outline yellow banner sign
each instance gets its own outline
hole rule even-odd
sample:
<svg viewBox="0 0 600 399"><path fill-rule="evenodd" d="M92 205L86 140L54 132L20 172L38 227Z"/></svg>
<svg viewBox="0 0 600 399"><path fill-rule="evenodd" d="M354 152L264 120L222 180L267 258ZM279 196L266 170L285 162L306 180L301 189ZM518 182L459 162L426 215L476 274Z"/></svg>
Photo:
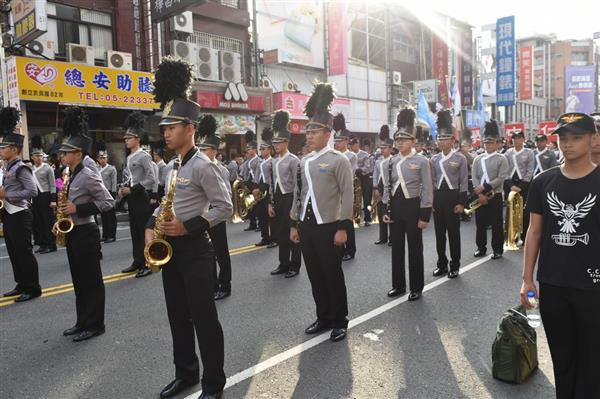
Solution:
<svg viewBox="0 0 600 399"><path fill-rule="evenodd" d="M120 70L115 69L24 57L14 57L6 62L9 72L13 72L12 76L16 76L12 92L20 100L54 102L87 106L149 110L159 108L159 104L155 102L152 93L153 88L152 84L153 74L147 72Z"/></svg>

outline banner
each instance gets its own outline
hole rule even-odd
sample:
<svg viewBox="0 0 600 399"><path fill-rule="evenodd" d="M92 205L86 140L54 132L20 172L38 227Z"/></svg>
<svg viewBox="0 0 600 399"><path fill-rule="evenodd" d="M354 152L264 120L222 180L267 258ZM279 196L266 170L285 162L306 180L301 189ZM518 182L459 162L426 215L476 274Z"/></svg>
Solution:
<svg viewBox="0 0 600 399"><path fill-rule="evenodd" d="M9 90L12 90L11 101L19 100L53 102L94 107L105 107L146 110L158 109L160 105L154 102L152 80L154 75L146 72L119 70L109 68L23 57L12 57L7 60L7 70L14 72L9 83Z"/></svg>
<svg viewBox="0 0 600 399"><path fill-rule="evenodd" d="M304 113L304 107L310 96L301 93L287 92L279 92L277 93L273 93L273 110L283 109L287 110L290 114L291 119L308 119ZM350 120L351 110L351 100L343 97L337 97L332 104L331 114L342 113L346 116L346 120Z"/></svg>
<svg viewBox="0 0 600 399"><path fill-rule="evenodd" d="M533 47L529 46L525 47L521 47L520 50L520 100L529 100L533 98L533 72L532 59Z"/></svg>
<svg viewBox="0 0 600 399"><path fill-rule="evenodd" d="M27 44L47 31L47 25L46 0L13 0L10 6L14 25L14 44Z"/></svg>
<svg viewBox="0 0 600 399"><path fill-rule="evenodd" d="M419 98L419 93L423 93L427 102L430 103L434 103L438 101L438 81L435 79L429 79L431 80L414 81L413 84L414 89L413 90L413 94L415 98Z"/></svg>
<svg viewBox="0 0 600 399"><path fill-rule="evenodd" d="M508 124L504 124L504 137L506 137L509 141L509 143L511 139L513 134L517 131L522 131L525 135L525 124L523 123L512 123Z"/></svg>
<svg viewBox="0 0 600 399"><path fill-rule="evenodd" d="M461 112L465 113L465 124L467 128L471 129L480 128L484 125L487 118L486 114L478 111L468 110L464 110Z"/></svg>
<svg viewBox="0 0 600 399"><path fill-rule="evenodd" d="M515 104L515 24L515 20L514 16L497 19L496 28L496 102L497 106L511 106Z"/></svg>
<svg viewBox="0 0 600 399"><path fill-rule="evenodd" d="M576 112L591 113L595 111L595 105L596 79L594 64L587 66L565 66L565 113L570 112Z"/></svg>
<svg viewBox="0 0 600 399"><path fill-rule="evenodd" d="M462 93L462 106L473 106L473 81L472 64L473 60L472 55L472 34L470 30L462 32L462 52L460 74L461 78L460 87L460 93Z"/></svg>
<svg viewBox="0 0 600 399"><path fill-rule="evenodd" d="M347 6L345 2L330 2L327 4L328 10L328 40L329 76L343 75L347 73L347 46L347 28L346 24Z"/></svg>
<svg viewBox="0 0 600 399"><path fill-rule="evenodd" d="M448 49L447 45L443 39L432 33L432 71L433 77L441 82L445 79L448 74Z"/></svg>
<svg viewBox="0 0 600 399"><path fill-rule="evenodd" d="M216 133L222 136L226 134L244 134L248 130L252 130L254 131L256 127L255 122L255 116L241 115L234 115L220 114L216 113L212 115L216 118L218 128Z"/></svg>
<svg viewBox="0 0 600 399"><path fill-rule="evenodd" d="M280 62L289 63L318 68L324 68L324 33L323 0L309 0L302 2L275 2L267 0L257 0L256 6L258 37L258 47L266 51L277 49Z"/></svg>
<svg viewBox="0 0 600 399"><path fill-rule="evenodd" d="M207 0L150 0L151 12L151 18L153 22L159 22L173 16L181 13L185 11L189 8L193 6L201 5L207 2Z"/></svg>

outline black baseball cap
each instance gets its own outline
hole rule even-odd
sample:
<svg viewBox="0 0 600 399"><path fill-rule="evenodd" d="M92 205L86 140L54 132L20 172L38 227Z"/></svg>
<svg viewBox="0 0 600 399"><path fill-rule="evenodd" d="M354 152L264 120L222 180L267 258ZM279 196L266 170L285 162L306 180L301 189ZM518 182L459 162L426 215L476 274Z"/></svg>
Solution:
<svg viewBox="0 0 600 399"><path fill-rule="evenodd" d="M511 138L524 138L524 132L521 130L517 130L512 133Z"/></svg>
<svg viewBox="0 0 600 399"><path fill-rule="evenodd" d="M565 113L560 116L557 121L557 127L552 134L560 134L569 131L576 134L594 134L596 131L595 123L594 122L594 118L587 114L583 113Z"/></svg>
<svg viewBox="0 0 600 399"><path fill-rule="evenodd" d="M535 137L535 141L537 142L542 141L547 141L547 136L543 134L537 134Z"/></svg>

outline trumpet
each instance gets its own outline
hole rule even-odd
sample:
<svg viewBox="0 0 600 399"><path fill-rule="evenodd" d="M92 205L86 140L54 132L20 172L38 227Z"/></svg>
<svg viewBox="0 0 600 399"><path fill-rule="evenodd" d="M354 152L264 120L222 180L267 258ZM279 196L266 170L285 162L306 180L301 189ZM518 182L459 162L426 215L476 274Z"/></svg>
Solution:
<svg viewBox="0 0 600 399"><path fill-rule="evenodd" d="M174 209L173 209L178 170L181 162L180 157L174 163L167 192L163 198L161 203L162 211L158 214L153 232L154 234L153 239L146 244L144 248L144 257L150 269L153 273L158 272L162 266L169 262L173 254L173 249L170 243L164 239L164 234L160 228L161 223L173 220L174 216Z"/></svg>
<svg viewBox="0 0 600 399"><path fill-rule="evenodd" d="M482 206L478 198L470 203L468 208L464 210L464 213L468 216L472 215L478 208ZM484 194L488 200L491 200L494 196L495 195L493 191L489 191L491 192L487 192Z"/></svg>
<svg viewBox="0 0 600 399"><path fill-rule="evenodd" d="M63 184L62 189L58 195L56 217L56 221L53 227L56 233L56 244L60 246L66 246L67 242L67 234L71 232L74 227L74 223L71 217L61 211L62 207L66 204L68 200L67 195L68 187L70 179L68 169L63 178Z"/></svg>

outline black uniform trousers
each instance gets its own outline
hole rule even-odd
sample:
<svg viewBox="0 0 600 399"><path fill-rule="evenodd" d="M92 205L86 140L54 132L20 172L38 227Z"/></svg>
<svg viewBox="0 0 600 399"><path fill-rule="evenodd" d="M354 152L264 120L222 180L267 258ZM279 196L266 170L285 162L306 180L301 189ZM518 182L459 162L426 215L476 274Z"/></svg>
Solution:
<svg viewBox="0 0 600 399"><path fill-rule="evenodd" d="M4 235L7 250L11 263L16 284L15 288L23 293L38 295L41 291L39 280L38 263L32 252L32 243L31 239L32 231L32 213L30 209L26 209L15 213L10 214L5 210L2 211L2 216Z"/></svg>
<svg viewBox="0 0 600 399"><path fill-rule="evenodd" d="M507 201L509 194L511 190L511 186L515 185L521 188L520 194L523 198L523 230L521 236L522 241L525 242L525 240L529 224L530 217L529 212L525 212L525 207L528 195L529 183L521 181L519 183L515 184L509 180L504 182L505 201ZM508 203L507 208L508 210Z"/></svg>
<svg viewBox="0 0 600 399"><path fill-rule="evenodd" d="M365 222L372 222L372 217L370 208L372 201L372 175L366 175L360 174L358 175L361 185L361 190L363 205L364 218Z"/></svg>
<svg viewBox="0 0 600 399"><path fill-rule="evenodd" d="M52 248L56 247L54 234L52 234L52 228L55 222L54 211L50 206L53 196L50 192L38 192L37 197L33 198L31 208L33 216L33 235L35 244L41 247Z"/></svg>
<svg viewBox="0 0 600 399"><path fill-rule="evenodd" d="M348 315L347 294L343 271L341 266L342 248L334 245L334 237L338 229L338 222L319 225L311 221L299 223L300 246L311 285L313 297L316 305L317 319L333 328L346 328L348 324L347 315Z"/></svg>
<svg viewBox="0 0 600 399"><path fill-rule="evenodd" d="M151 215L151 210L149 202L149 196L147 192L131 195L127 196L130 231L132 242L133 263L139 268L143 268L145 265L144 251L145 243L145 226Z"/></svg>
<svg viewBox="0 0 600 399"><path fill-rule="evenodd" d="M260 201L254 206L255 214L258 220L258 227L260 228L262 240L269 242L271 241L270 222L270 218L268 212L269 197L268 195Z"/></svg>
<svg viewBox="0 0 600 399"><path fill-rule="evenodd" d="M215 291L220 289L224 291L231 291L231 275L232 277L231 260L228 245L226 226L226 222L222 221L208 230L210 239L213 245L216 261L214 265ZM217 262L219 267L219 271L217 274Z"/></svg>
<svg viewBox="0 0 600 399"><path fill-rule="evenodd" d="M102 239L112 238L116 238L117 221L116 216L116 211L114 207L107 211L101 213L102 233ZM116 194L111 192L112 197L116 199Z"/></svg>
<svg viewBox="0 0 600 399"><path fill-rule="evenodd" d="M300 246L290 241L290 212L293 205L293 193L284 194L277 188L274 196L275 224L275 237L277 238L279 254L279 267L285 270L299 271L301 264L301 255Z"/></svg>
<svg viewBox="0 0 600 399"><path fill-rule="evenodd" d="M213 247L206 233L192 236L167 237L167 241L173 246L173 257L162 269L163 285L169 322L172 334L174 361L177 377L195 384L199 378L199 364L195 349L195 332L203 365L202 390L206 393L216 393L224 388L226 380L223 368L224 364L224 342L222 329L214 302L214 254Z"/></svg>
<svg viewBox="0 0 600 399"><path fill-rule="evenodd" d="M487 226L491 225L492 229L492 238L491 242L492 248L495 253L503 253L504 239L503 217L502 200L502 194L498 193L488 202L488 204L480 207L475 211L476 229L476 242L477 248L483 251L486 251L487 245Z"/></svg>
<svg viewBox="0 0 600 399"><path fill-rule="evenodd" d="M406 199L401 189L398 189L395 196L392 197L391 202L392 219L395 223L391 223L392 261L392 287L402 291L406 289L405 254L405 237L408 244L409 282L411 292L422 292L424 285L424 265L422 231L418 226L420 207L420 197Z"/></svg>
<svg viewBox="0 0 600 399"><path fill-rule="evenodd" d="M450 270L454 271L459 270L461 254L460 223L460 214L454 213L454 207L460 203L459 192L456 188L452 190L434 190L433 209L433 215L436 240L436 246L438 258L437 263L437 267L441 269L448 269L448 262L450 265ZM451 260L449 263L446 254L446 235L447 233L450 249L450 256Z"/></svg>
<svg viewBox="0 0 600 399"><path fill-rule="evenodd" d="M389 232L391 232L391 225L383 222L383 217L387 211L387 205L380 201L377 204L377 208L379 223L379 240L382 241L387 242L391 235ZM384 193L383 183L379 183L378 190L382 197Z"/></svg>
<svg viewBox="0 0 600 399"><path fill-rule="evenodd" d="M105 290L100 262L100 234L98 226L94 223L74 226L73 230L68 234L66 247L69 266L76 298L76 309L77 317L76 326L86 329L99 329L104 327L105 301Z"/></svg>
<svg viewBox="0 0 600 399"><path fill-rule="evenodd" d="M539 303L541 315L553 363L557 399L577 399L600 398L600 347L597 342L600 335L600 318L598 314L600 307L600 292L591 290L580 290L572 288L554 286L540 282Z"/></svg>

